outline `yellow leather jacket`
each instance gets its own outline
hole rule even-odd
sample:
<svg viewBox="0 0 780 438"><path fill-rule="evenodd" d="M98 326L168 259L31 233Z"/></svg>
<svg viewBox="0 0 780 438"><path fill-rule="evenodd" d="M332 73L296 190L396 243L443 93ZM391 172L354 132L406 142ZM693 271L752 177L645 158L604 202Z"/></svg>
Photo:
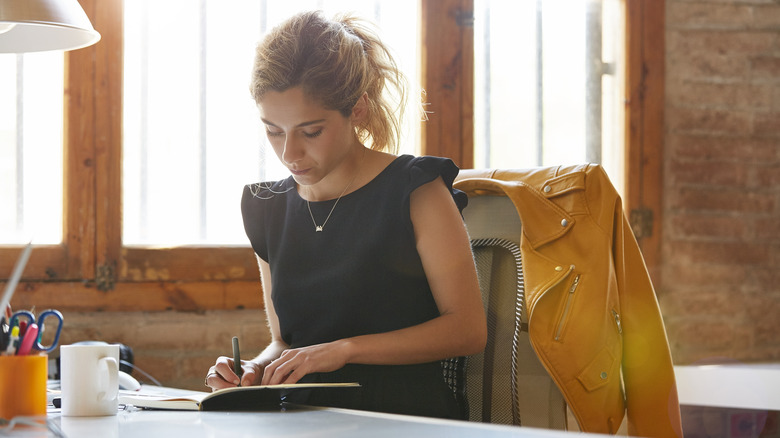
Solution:
<svg viewBox="0 0 780 438"><path fill-rule="evenodd" d="M583 431L615 434L626 414L629 434L633 436L658 437L683 437L672 360L658 302L637 243L623 213L621 199L601 167L596 164L519 170L462 170L454 186L470 195L506 195L512 200L518 211L522 225L521 255L523 260L530 341L536 353L559 388Z"/></svg>

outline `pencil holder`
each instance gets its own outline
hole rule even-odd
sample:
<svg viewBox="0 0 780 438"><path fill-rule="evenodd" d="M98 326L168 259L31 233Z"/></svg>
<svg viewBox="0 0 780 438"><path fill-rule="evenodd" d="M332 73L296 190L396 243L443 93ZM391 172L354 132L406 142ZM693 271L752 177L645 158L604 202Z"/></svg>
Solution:
<svg viewBox="0 0 780 438"><path fill-rule="evenodd" d="M9 355L0 355L0 418L9 420L16 416L41 416L47 414L47 375L48 358L46 354L22 355L21 356Z"/></svg>

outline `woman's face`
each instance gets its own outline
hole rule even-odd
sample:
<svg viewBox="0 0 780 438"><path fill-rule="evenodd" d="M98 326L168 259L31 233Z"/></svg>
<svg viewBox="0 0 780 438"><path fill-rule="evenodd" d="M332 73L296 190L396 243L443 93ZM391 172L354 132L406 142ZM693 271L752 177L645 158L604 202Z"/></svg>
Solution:
<svg viewBox="0 0 780 438"><path fill-rule="evenodd" d="M294 87L282 92L268 92L258 104L261 119L265 126L267 136L277 156L290 171L298 184L305 185L314 185L338 168L359 143L355 132L353 120L356 116L344 117L339 111L326 109L318 103L307 98L300 87Z"/></svg>

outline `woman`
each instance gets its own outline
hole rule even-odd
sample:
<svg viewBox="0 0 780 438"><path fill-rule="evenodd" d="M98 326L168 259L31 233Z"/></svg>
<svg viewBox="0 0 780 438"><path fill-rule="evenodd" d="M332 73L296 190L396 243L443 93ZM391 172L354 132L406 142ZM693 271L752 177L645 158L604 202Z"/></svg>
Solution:
<svg viewBox="0 0 780 438"><path fill-rule="evenodd" d="M328 20L318 11L296 15L272 31L257 47L251 89L274 152L293 175L285 180L245 186L242 207L245 229L258 258L272 341L254 360L242 361L242 378L233 373L233 359L221 356L207 374L206 384L216 390L230 386L306 382L360 382L361 390L333 394L313 392L297 402L380 411L455 418L458 409L442 375L438 360L481 352L486 341L486 323L468 237L456 202L465 205L463 194L451 188L458 169L450 160L433 157L396 156L400 114L391 101L390 86L402 103L405 83L386 47L364 23L350 16Z"/></svg>

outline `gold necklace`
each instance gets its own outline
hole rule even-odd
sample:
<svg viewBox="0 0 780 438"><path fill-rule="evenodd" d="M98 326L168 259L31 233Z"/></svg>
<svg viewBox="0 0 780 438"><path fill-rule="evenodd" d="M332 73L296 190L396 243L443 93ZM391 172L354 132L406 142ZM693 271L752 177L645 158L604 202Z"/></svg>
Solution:
<svg viewBox="0 0 780 438"><path fill-rule="evenodd" d="M365 156L365 147L363 153L361 157L360 163L357 170L355 174L345 188L344 188L331 209L324 222L320 225L317 224L311 209L309 199L306 200L309 213L315 228L315 232L322 232L325 226L343 195L344 195L349 188L354 182L359 174L360 168L362 167L362 163Z"/></svg>

